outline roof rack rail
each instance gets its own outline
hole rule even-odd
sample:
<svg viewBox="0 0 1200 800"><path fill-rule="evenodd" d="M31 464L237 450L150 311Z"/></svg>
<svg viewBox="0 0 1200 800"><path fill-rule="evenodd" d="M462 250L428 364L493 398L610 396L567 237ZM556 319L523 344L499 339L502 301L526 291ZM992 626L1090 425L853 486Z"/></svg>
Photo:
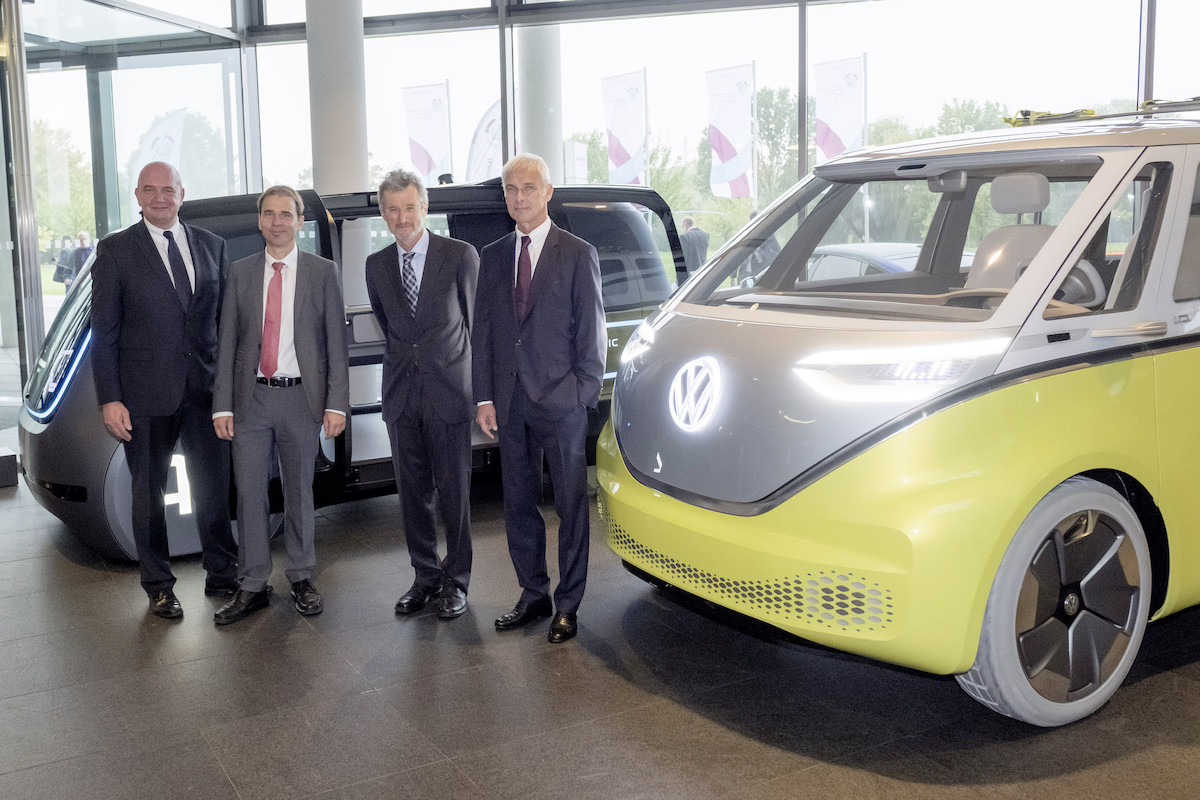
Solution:
<svg viewBox="0 0 1200 800"><path fill-rule="evenodd" d="M1090 119L1107 119L1133 117L1143 117L1161 113L1170 113L1200 110L1200 96L1178 101L1154 100L1144 101L1133 111L1097 114L1091 109L1081 109L1060 113L1043 112L1028 110L1019 110L1013 116L1003 118L1006 123L1015 127Z"/></svg>

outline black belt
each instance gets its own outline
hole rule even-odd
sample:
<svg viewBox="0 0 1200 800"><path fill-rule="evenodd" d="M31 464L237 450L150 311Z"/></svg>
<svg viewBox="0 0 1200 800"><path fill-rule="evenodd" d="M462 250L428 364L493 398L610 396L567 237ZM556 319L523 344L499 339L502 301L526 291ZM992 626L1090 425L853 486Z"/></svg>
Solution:
<svg viewBox="0 0 1200 800"><path fill-rule="evenodd" d="M303 380L299 377L294 378L274 377L269 378L263 377L256 377L257 383L269 386L275 388L289 388L295 386L300 385Z"/></svg>

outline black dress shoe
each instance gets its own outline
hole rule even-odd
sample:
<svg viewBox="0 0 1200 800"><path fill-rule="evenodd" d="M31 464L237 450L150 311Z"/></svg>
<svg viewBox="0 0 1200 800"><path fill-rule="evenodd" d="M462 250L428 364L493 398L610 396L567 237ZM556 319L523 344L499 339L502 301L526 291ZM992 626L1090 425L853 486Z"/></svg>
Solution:
<svg viewBox="0 0 1200 800"><path fill-rule="evenodd" d="M311 579L304 579L292 584L292 597L295 609L302 615L309 616L320 614L323 610L323 600L312 583Z"/></svg>
<svg viewBox="0 0 1200 800"><path fill-rule="evenodd" d="M495 620L495 628L502 631L516 629L524 626L529 623L541 618L548 617L553 613L553 606L550 597L545 597L531 603L527 603L523 600L517 602L512 611L502 615Z"/></svg>
<svg viewBox="0 0 1200 800"><path fill-rule="evenodd" d="M548 634L548 641L552 643L562 643L574 637L577 632L577 621L575 613L567 612L560 612L553 617Z"/></svg>
<svg viewBox="0 0 1200 800"><path fill-rule="evenodd" d="M226 625L242 620L253 612L268 606L271 587L267 586L264 590L257 592L239 589L231 600L219 609L214 615L214 622L218 625Z"/></svg>
<svg viewBox="0 0 1200 800"><path fill-rule="evenodd" d="M439 596L441 592L441 586L425 586L416 583L399 599L395 606L395 613L399 615L411 614L424 608L430 600Z"/></svg>
<svg viewBox="0 0 1200 800"><path fill-rule="evenodd" d="M235 578L218 578L208 577L205 582L204 592L206 596L213 596L229 598L235 594L239 587L239 581Z"/></svg>
<svg viewBox="0 0 1200 800"><path fill-rule="evenodd" d="M467 600L466 591L455 582L448 579L444 583L436 605L438 619L452 619L460 616L467 610Z"/></svg>
<svg viewBox="0 0 1200 800"><path fill-rule="evenodd" d="M151 613L161 618L172 619L183 617L183 610L178 600L171 589L159 589L149 594L149 605Z"/></svg>

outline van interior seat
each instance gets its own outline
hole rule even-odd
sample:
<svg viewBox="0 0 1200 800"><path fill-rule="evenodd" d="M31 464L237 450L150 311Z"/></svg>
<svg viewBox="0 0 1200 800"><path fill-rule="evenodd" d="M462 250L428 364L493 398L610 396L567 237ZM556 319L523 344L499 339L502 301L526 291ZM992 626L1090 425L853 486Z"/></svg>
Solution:
<svg viewBox="0 0 1200 800"><path fill-rule="evenodd" d="M975 253L965 284L968 289L983 288L1010 289L1054 231L1054 226L1035 224L1015 224L998 228L985 235ZM1023 172L997 176L992 182L990 191L992 208L999 214L1038 214L1049 205L1049 180L1041 173Z"/></svg>

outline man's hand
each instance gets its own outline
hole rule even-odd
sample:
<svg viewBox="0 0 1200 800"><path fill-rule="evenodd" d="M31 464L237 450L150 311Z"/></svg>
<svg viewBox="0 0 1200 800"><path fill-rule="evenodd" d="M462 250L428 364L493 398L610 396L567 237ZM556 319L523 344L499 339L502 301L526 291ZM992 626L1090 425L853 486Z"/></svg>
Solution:
<svg viewBox="0 0 1200 800"><path fill-rule="evenodd" d="M485 434L492 440L496 438L495 433L498 429L494 403L485 403L477 407L477 423Z"/></svg>
<svg viewBox="0 0 1200 800"><path fill-rule="evenodd" d="M132 426L127 408L120 400L102 404L102 409L104 424L111 435L121 441L130 441Z"/></svg>
<svg viewBox="0 0 1200 800"><path fill-rule="evenodd" d="M229 415L213 418L214 427L217 437L223 440L231 441L234 435L233 416Z"/></svg>
<svg viewBox="0 0 1200 800"><path fill-rule="evenodd" d="M346 424L346 416L332 411L325 411L323 421L324 434L326 439L330 439L334 438L344 431Z"/></svg>

